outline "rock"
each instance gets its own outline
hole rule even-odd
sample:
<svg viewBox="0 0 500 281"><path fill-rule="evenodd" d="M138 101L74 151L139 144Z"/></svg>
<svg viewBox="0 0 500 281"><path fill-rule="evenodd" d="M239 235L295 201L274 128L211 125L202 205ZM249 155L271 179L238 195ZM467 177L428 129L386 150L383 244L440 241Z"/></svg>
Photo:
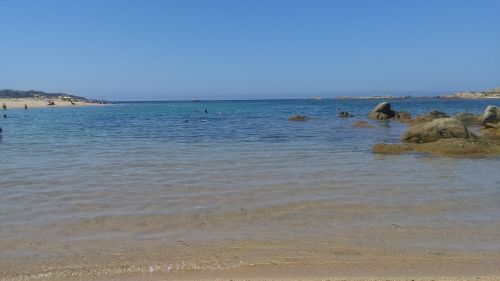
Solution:
<svg viewBox="0 0 500 281"><path fill-rule="evenodd" d="M397 113L392 110L389 102L382 102L376 106L368 116L369 118L379 120L387 120L394 117Z"/></svg>
<svg viewBox="0 0 500 281"><path fill-rule="evenodd" d="M485 129L500 129L500 124L486 123L484 126Z"/></svg>
<svg viewBox="0 0 500 281"><path fill-rule="evenodd" d="M407 152L412 151L412 149L410 145L406 144L388 144L381 143L373 145L372 150L373 153L382 154L399 154Z"/></svg>
<svg viewBox="0 0 500 281"><path fill-rule="evenodd" d="M462 122L456 119L452 118L439 118L432 121L415 125L411 127L403 134L402 139L403 140L408 142L421 143L435 142L441 139L457 138L466 139L478 139L473 133L470 133Z"/></svg>
<svg viewBox="0 0 500 281"><path fill-rule="evenodd" d="M391 106L389 102L383 102L379 104L372 110L372 112L376 112L383 113L389 115L391 114L392 110L391 111Z"/></svg>
<svg viewBox="0 0 500 281"><path fill-rule="evenodd" d="M416 117L411 123L414 124L418 124L428 122L437 119L442 118L446 118L450 117L445 113L440 111L432 111L432 112L421 115Z"/></svg>
<svg viewBox="0 0 500 281"><path fill-rule="evenodd" d="M487 123L485 127L481 129L481 140L489 142L491 144L496 145L500 147L500 124L497 124Z"/></svg>
<svg viewBox="0 0 500 281"><path fill-rule="evenodd" d="M465 123L473 123L480 122L480 116L465 112L461 112L463 113L459 113L453 116L453 118L461 121Z"/></svg>
<svg viewBox="0 0 500 281"><path fill-rule="evenodd" d="M499 121L498 118L499 117L498 110L499 112L498 108L492 105L489 105L485 110L482 116L481 117L481 125L483 125L483 126L488 123L495 123Z"/></svg>
<svg viewBox="0 0 500 281"><path fill-rule="evenodd" d="M435 142L418 144L416 143L394 144L375 144L372 148L372 152L379 154L398 154L410 152L421 152L442 155L487 155L500 153L500 145L489 142L477 141L478 140L453 138L454 139L441 139Z"/></svg>
<svg viewBox="0 0 500 281"><path fill-rule="evenodd" d="M411 116L409 112L401 111L402 112L397 112L391 109L391 106L389 102L383 102L379 104L368 114L369 118L377 120L386 120L393 119L403 121L410 120Z"/></svg>
<svg viewBox="0 0 500 281"><path fill-rule="evenodd" d="M389 117L389 115L382 113L374 112L372 112L368 114L368 118L378 120L388 120L392 117Z"/></svg>
<svg viewBox="0 0 500 281"><path fill-rule="evenodd" d="M358 121L353 124L353 127L360 128L372 128L375 127L371 125L366 121Z"/></svg>
<svg viewBox="0 0 500 281"><path fill-rule="evenodd" d="M348 112L340 111L338 114L339 117L342 118L352 117L355 115L353 115Z"/></svg>
<svg viewBox="0 0 500 281"><path fill-rule="evenodd" d="M400 112L396 112L395 116L393 118L396 120L404 121L407 120L411 120L411 116L409 112L402 111Z"/></svg>
<svg viewBox="0 0 500 281"><path fill-rule="evenodd" d="M310 118L304 115L293 115L288 117L288 120L293 121L306 121Z"/></svg>

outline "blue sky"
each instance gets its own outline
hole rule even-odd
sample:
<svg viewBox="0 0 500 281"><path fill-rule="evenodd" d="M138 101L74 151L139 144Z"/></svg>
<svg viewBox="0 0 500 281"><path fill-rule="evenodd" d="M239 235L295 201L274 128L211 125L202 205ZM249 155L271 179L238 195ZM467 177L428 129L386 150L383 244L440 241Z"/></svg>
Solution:
<svg viewBox="0 0 500 281"><path fill-rule="evenodd" d="M297 98L318 95L329 97L343 94L362 95L373 92L393 94L402 91L436 92L462 90L479 90L500 86L500 1L381 0L309 1L277 0L185 1L65 0L0 0L0 88L27 89L69 92L89 97L123 100L216 99L280 98Z"/></svg>

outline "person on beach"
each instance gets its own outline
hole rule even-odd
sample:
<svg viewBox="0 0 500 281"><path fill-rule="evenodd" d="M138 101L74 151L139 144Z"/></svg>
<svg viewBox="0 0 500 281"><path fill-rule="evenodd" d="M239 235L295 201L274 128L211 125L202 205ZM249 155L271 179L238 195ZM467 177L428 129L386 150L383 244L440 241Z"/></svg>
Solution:
<svg viewBox="0 0 500 281"><path fill-rule="evenodd" d="M7 110L7 107L5 103L4 102L2 106L3 110Z"/></svg>
<svg viewBox="0 0 500 281"><path fill-rule="evenodd" d="M28 107L26 103L24 106L24 109L28 109Z"/></svg>

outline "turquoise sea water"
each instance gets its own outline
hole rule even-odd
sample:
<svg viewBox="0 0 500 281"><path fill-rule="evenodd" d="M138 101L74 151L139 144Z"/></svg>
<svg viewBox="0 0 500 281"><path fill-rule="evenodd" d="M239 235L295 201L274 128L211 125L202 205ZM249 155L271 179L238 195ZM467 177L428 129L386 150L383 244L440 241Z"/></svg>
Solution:
<svg viewBox="0 0 500 281"><path fill-rule="evenodd" d="M371 229L376 240L360 237L352 243L377 244L381 247L434 248L453 250L500 250L498 232L500 228L500 158L496 156L475 158L465 157L440 157L418 154L382 156L371 153L372 144L383 142L397 142L406 125L395 121L385 122L369 121L375 128L354 128L354 121L366 120L366 115L381 100L261 100L252 101L152 102L130 102L101 107L7 110L8 119L0 120L4 132L0 144L0 261L28 258L39 260L91 255L91 245L97 245L106 251L131 250L122 245L153 245L181 240L208 241L220 239L320 239L362 228ZM440 110L452 115L463 111L480 114L488 104L500 105L500 100L446 100L412 99L391 101L393 109L409 111L413 116L433 110ZM376 232L378 225L402 225L418 230L413 238L397 237L390 241L384 240L384 232ZM287 117L294 114L305 114L312 118L306 122L290 122ZM337 117L336 108L355 114L354 118L342 119Z"/></svg>

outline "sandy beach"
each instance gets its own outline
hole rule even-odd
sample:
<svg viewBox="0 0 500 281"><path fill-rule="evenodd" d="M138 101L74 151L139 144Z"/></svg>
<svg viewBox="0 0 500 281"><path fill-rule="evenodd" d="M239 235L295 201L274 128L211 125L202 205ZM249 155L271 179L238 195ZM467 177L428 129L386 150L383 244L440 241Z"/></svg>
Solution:
<svg viewBox="0 0 500 281"><path fill-rule="evenodd" d="M46 99L24 98L8 99L2 98L4 99L0 99L0 105L1 107L4 103L7 107L7 109L24 109L25 105L29 108L42 108L61 107L84 106L98 106L103 104L85 102L83 101L75 101L73 105L70 101L66 101L59 99ZM49 100L54 100L54 105L48 105Z"/></svg>

